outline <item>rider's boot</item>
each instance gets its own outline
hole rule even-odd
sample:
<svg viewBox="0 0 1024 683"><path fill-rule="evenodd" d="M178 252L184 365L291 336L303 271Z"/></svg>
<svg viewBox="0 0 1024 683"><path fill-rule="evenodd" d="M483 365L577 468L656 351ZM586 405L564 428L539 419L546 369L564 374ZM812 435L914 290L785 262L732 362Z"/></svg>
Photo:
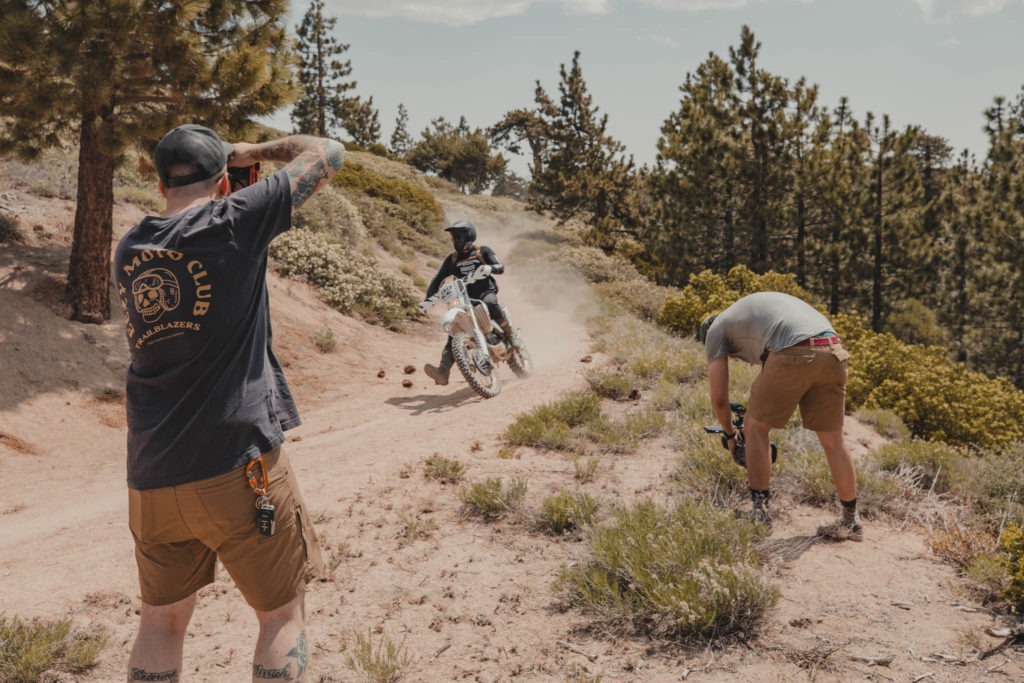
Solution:
<svg viewBox="0 0 1024 683"><path fill-rule="evenodd" d="M427 364L424 367L425 374L435 381L435 384L442 386L447 385L449 381L450 371L454 361L451 351L450 346L446 346L442 354L441 360L438 366Z"/></svg>
<svg viewBox="0 0 1024 683"><path fill-rule="evenodd" d="M509 345L513 348L518 349L520 346L520 340L518 334L512 327L510 322L507 318L499 322L499 324Z"/></svg>

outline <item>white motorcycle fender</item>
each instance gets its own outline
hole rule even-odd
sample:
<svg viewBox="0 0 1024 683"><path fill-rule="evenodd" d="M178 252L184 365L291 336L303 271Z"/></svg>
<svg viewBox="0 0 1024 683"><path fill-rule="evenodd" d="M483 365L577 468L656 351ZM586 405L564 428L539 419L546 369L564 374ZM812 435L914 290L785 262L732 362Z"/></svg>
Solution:
<svg viewBox="0 0 1024 683"><path fill-rule="evenodd" d="M459 308L455 307L447 310L443 318L443 329L451 336L454 332L461 331L468 333L472 333L472 327L467 315Z"/></svg>

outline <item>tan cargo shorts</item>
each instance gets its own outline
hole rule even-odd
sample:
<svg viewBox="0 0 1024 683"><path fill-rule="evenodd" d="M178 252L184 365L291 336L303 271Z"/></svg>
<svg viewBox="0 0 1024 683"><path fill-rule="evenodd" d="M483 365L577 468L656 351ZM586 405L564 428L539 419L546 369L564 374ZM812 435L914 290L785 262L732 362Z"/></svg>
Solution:
<svg viewBox="0 0 1024 683"><path fill-rule="evenodd" d="M129 524L135 543L142 600L147 604L157 606L177 602L214 581L216 561L218 557L248 603L256 610L269 611L287 604L322 570L322 559L315 532L289 461L281 448L264 454L270 485L268 494L275 509L276 528L272 536L262 536L255 525L256 496L246 480L245 467L204 480L177 486L146 490L129 490Z"/></svg>
<svg viewBox="0 0 1024 683"><path fill-rule="evenodd" d="M843 427L845 408L845 389L848 372L848 354L839 343L826 346L795 346L769 353L761 371L752 385L747 414L773 428L784 428L799 404L803 427L816 432L840 431Z"/></svg>

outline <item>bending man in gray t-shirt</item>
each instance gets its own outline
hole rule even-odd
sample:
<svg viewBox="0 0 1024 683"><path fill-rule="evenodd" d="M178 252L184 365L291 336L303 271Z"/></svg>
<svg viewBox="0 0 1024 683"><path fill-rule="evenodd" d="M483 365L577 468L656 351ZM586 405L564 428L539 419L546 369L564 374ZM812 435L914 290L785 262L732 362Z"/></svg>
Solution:
<svg viewBox="0 0 1024 683"><path fill-rule="evenodd" d="M710 316L701 323L697 336L706 346L711 404L716 416L725 431L726 442L731 452L735 449L737 435L733 434L728 394L730 356L763 367L753 384L744 423L747 477L752 499L750 519L771 525L769 509L771 466L769 431L773 428L784 428L799 404L803 427L816 432L826 454L835 487L843 507L843 515L837 522L819 528L819 534L857 541L863 540L863 531L856 509L856 480L852 459L843 439L843 427L848 354L826 317L800 299L780 292L760 292L743 297L719 314Z"/></svg>

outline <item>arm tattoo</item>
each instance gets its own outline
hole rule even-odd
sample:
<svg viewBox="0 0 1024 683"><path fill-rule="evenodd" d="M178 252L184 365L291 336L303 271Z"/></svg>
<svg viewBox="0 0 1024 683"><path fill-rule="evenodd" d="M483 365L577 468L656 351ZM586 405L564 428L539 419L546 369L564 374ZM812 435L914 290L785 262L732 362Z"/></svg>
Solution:
<svg viewBox="0 0 1024 683"><path fill-rule="evenodd" d="M304 151L285 167L292 187L292 205L294 210L299 208L316 193L320 187L330 180L343 163L344 149L340 144L329 140L317 139L319 144L317 148Z"/></svg>
<svg viewBox="0 0 1024 683"><path fill-rule="evenodd" d="M180 678L177 668L162 672L150 672L143 669L132 667L129 679L131 681L156 681L164 683L179 683Z"/></svg>

